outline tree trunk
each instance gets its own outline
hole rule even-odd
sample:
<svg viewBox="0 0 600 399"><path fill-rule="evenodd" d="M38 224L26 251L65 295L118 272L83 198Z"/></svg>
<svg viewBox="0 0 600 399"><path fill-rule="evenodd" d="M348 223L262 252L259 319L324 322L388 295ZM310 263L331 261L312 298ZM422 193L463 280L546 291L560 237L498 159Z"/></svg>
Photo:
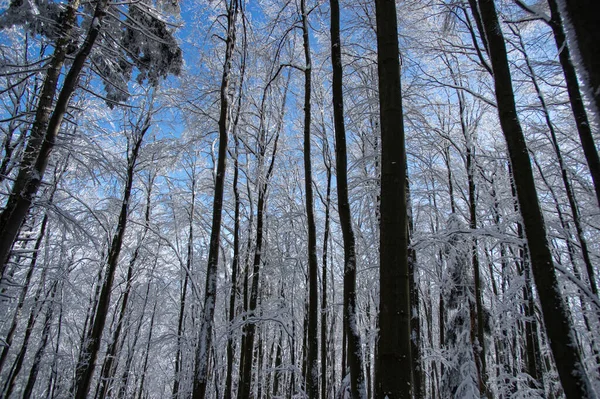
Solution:
<svg viewBox="0 0 600 399"><path fill-rule="evenodd" d="M116 231L113 237L106 264L106 275L101 290L90 334L81 350L81 355L76 368L75 383L72 392L75 399L83 399L87 398L93 374L98 353L100 349L102 336L109 309L112 287L122 247L128 219L130 201L137 160L144 136L151 126L152 111L148 111L142 123L132 140L132 148L128 150L128 161L122 202Z"/></svg>
<svg viewBox="0 0 600 399"><path fill-rule="evenodd" d="M338 210L343 237L344 251L344 305L343 309L344 326L348 339L348 361L350 372L351 393L353 399L366 399L366 391L363 370L362 347L360 333L358 327L358 318L356 301L356 246L348 193L348 189L346 136L344 118L343 91L343 68L341 54L340 23L339 0L330 0L331 16L331 42L333 77L332 87L335 136L336 167L337 177Z"/></svg>
<svg viewBox="0 0 600 399"><path fill-rule="evenodd" d="M410 339L410 305L407 236L406 177L406 157L403 120L396 10L395 2L391 0L376 0L379 91L381 135L381 209L380 238L380 273L379 336L376 365L376 399L390 399L411 398L412 378L411 369L405 365L411 364Z"/></svg>
<svg viewBox="0 0 600 399"><path fill-rule="evenodd" d="M91 24L84 42L75 57L67 74L64 79L62 88L53 109L52 107L61 70L66 57L67 48L71 42L70 34L75 23L80 0L73 0L63 18L62 32L56 43L55 52L53 56L45 79L29 139L19 171L5 207L0 215L0 278L2 278L12 245L17 237L19 229L27 214L33 200L40 186L64 116L67 110L71 97L77 86L80 74L90 53L101 28L106 6L108 0L102 0L98 1Z"/></svg>
<svg viewBox="0 0 600 399"><path fill-rule="evenodd" d="M551 349L555 359L561 382L567 399L595 397L592 390L577 349L567 309L562 299L546 235L544 221L538 200L531 164L523 132L518 119L506 49L504 40L493 0L478 0L479 9L481 13L485 35L488 39L490 56L494 73L495 89L500 122L507 144L509 155L514 172L514 180L531 258L531 265L539 296L544 320L547 329Z"/></svg>
<svg viewBox="0 0 600 399"><path fill-rule="evenodd" d="M581 71L581 75L587 86L588 91L595 109L596 118L600 118L600 48L597 43L600 43L600 31L597 26L600 26L600 8L598 4L595 0L560 0L564 3L563 8L567 17L567 24L572 27L572 35L571 39L573 47L579 56Z"/></svg>
<svg viewBox="0 0 600 399"><path fill-rule="evenodd" d="M217 279L223 199L226 166L228 131L229 103L229 86L232 61L236 38L236 23L238 8L238 0L231 0L227 7L227 26L226 49L220 91L220 112L218 124L219 130L219 138L218 155L213 203L213 210L206 279L204 305L198 342L196 350L196 356L193 383L192 399L204 399L208 380L208 371L209 351L212 344L212 335L216 302Z"/></svg>
<svg viewBox="0 0 600 399"><path fill-rule="evenodd" d="M308 12L306 6L306 0L300 0L300 6L305 63L304 70L304 133L303 142L305 191L308 237L308 295L307 354L307 373L306 390L309 399L318 399L319 393L318 348L318 265L316 245L316 229L314 212L312 168L311 159L311 91L312 69L308 22Z"/></svg>
<svg viewBox="0 0 600 399"><path fill-rule="evenodd" d="M328 394L327 374L328 366L328 361L327 316L328 309L327 294L327 287L328 251L328 247L330 231L331 186L332 173L331 162L325 127L323 122L324 148L324 162L326 170L326 179L327 183L325 203L325 226L323 238L322 266L321 281L321 307L320 334L321 382L321 399L328 399Z"/></svg>
<svg viewBox="0 0 600 399"><path fill-rule="evenodd" d="M559 11L557 0L548 0L551 12L550 27L552 28L558 52L559 60L562 66L572 111L574 116L578 132L588 167L590 171L595 190L598 205L600 206L600 161L594 140L581 92L575 68L573 63Z"/></svg>
<svg viewBox="0 0 600 399"><path fill-rule="evenodd" d="M34 356L32 365L26 385L23 392L23 399L30 399L37 380L37 376L40 369L42 357L43 357L50 333L50 329L54 310L54 299L56 295L57 289L60 283L59 282L55 282L50 295L49 302L47 306L46 314L41 335L41 342Z"/></svg>

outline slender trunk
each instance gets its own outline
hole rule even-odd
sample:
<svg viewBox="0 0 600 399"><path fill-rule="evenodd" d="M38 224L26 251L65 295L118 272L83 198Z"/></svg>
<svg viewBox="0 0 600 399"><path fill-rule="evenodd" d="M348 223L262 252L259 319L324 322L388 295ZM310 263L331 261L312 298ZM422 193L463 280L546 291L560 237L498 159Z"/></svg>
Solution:
<svg viewBox="0 0 600 399"><path fill-rule="evenodd" d="M417 259L416 250L410 244L408 248L409 286L410 291L411 323L411 356L412 362L411 367L413 375L413 391L414 399L423 399L425 396L425 376L423 368L421 345L421 325L419 291L419 280L417 270ZM408 224L408 237L409 243L414 234L412 206L409 183L407 178L406 194L407 198Z"/></svg>
<svg viewBox="0 0 600 399"><path fill-rule="evenodd" d="M155 319L156 313L156 309L158 302L157 300L154 304L153 309L152 315L149 326L149 332L148 336L147 345L144 354L144 360L142 368L140 384L139 383L138 399L142 399L142 396L144 392L145 379L146 377L148 366L149 354L152 341L153 330Z"/></svg>
<svg viewBox="0 0 600 399"><path fill-rule="evenodd" d="M379 336L376 366L376 399L390 399L411 398L412 384L412 373L407 364L411 364L410 339L410 304L408 258L406 187L406 155L404 134L396 8L395 2L390 0L375 0L376 9L381 142L381 204L380 243L380 273Z"/></svg>
<svg viewBox="0 0 600 399"><path fill-rule="evenodd" d="M116 398L121 399L126 396L129 381L131 366L139 338L149 297L151 287L152 277L158 263L158 258L155 258L153 267L149 275L147 286L141 311L140 312L141 316L139 320L133 337L133 341L131 344L131 349L128 354L123 371L121 379L121 384ZM156 252L160 253L160 245Z"/></svg>
<svg viewBox="0 0 600 399"><path fill-rule="evenodd" d="M39 370L41 365L41 361L45 351L50 333L51 322L53 317L54 307L54 299L60 282L55 282L50 296L42 331L40 344L34 356L32 368L31 368L27 382L23 392L23 399L30 399L36 382Z"/></svg>
<svg viewBox="0 0 600 399"><path fill-rule="evenodd" d="M321 315L320 326L321 332L320 336L321 342L320 341L321 373L321 399L328 399L327 386L328 352L327 329L327 284L328 248L330 229L331 184L332 173L331 168L331 163L329 151L329 146L325 134L325 129L323 129L324 135L324 158L326 170L326 179L327 183L325 205L325 228L323 238L322 267L321 280Z"/></svg>
<svg viewBox="0 0 600 399"><path fill-rule="evenodd" d="M546 234L544 220L538 200L530 159L522 129L518 119L506 49L504 40L493 0L478 0L479 9L481 13L485 35L488 39L490 56L494 73L495 89L500 122L505 137L512 166L518 173L514 173L514 181L530 254L532 269L542 309L543 317L546 326L552 352L554 356L562 385L567 399L594 398L594 394L581 361L574 338L570 320L566 306L562 299Z"/></svg>
<svg viewBox="0 0 600 399"><path fill-rule="evenodd" d="M102 336L109 309L112 288L126 229L136 164L144 136L150 127L152 111L148 111L144 121L132 143L133 147L128 154L128 162L123 197L116 231L113 237L106 264L106 275L101 290L93 321L91 332L81 350L82 355L76 367L75 383L72 392L75 399L83 399L87 398L96 363L97 356L100 349Z"/></svg>
<svg viewBox="0 0 600 399"><path fill-rule="evenodd" d="M208 382L209 351L212 344L212 336L217 289L217 275L219 255L219 249L223 201L224 186L226 170L229 106L229 86L232 61L236 38L236 21L238 9L238 0L231 0L227 7L227 30L225 60L224 64L220 90L219 140L218 155L213 205L212 221L206 278L204 305L198 342L196 350L196 356L193 383L192 399L204 399Z"/></svg>
<svg viewBox="0 0 600 399"><path fill-rule="evenodd" d="M308 22L308 12L306 6L306 0L300 0L303 43L305 61L304 74L304 132L303 142L304 162L304 172L308 237L308 276L309 288L307 338L307 374L306 389L309 399L318 399L319 393L318 348L318 265L316 245L316 230L313 199L313 186L311 156L311 89L312 69Z"/></svg>
<svg viewBox="0 0 600 399"><path fill-rule="evenodd" d="M482 394L487 391L486 380L487 382L486 369L486 355L484 329L484 321L480 272L478 241L474 233L471 246L471 261L473 269L476 307L476 320L477 340L473 343L475 360L479 379L479 389ZM464 105L461 94L462 93L458 93L459 98L461 117L461 125L467 142L466 155L466 165L468 181L468 188L469 216L470 214L469 226L472 231L477 230L476 190L475 181L474 146L464 118Z"/></svg>
<svg viewBox="0 0 600 399"><path fill-rule="evenodd" d="M121 304L118 317L112 339L108 346L105 357L105 361L102 368L99 383L100 385L97 391L97 395L100 399L104 399L109 394L113 379L116 372L118 358L117 353L120 349L119 344L121 340L121 334L128 308L129 299L132 289L132 283L134 270L142 245L150 227L151 205L151 196L152 192L153 178L151 178L149 182L146 201L144 228L140 239L129 262L126 280L126 285Z"/></svg>
<svg viewBox="0 0 600 399"><path fill-rule="evenodd" d="M186 266L184 272L184 279L180 299L177 333L177 345L174 368L174 379L172 391L172 398L177 399L179 395L179 388L181 379L182 361L182 347L184 324L185 316L186 300L189 276L193 265L193 245L194 233L193 224L195 211L196 181L195 170L192 170L191 199L191 203L189 213L189 221Z"/></svg>
<svg viewBox="0 0 600 399"><path fill-rule="evenodd" d="M43 301L40 301L46 282L46 278L47 268L44 268L40 279L39 286L33 299L33 304L27 323L23 340L21 344L21 348L17 354L13 364L6 377L5 383L3 387L1 397L4 398L9 398L14 390L16 381L25 360L25 356L28 349L29 342L31 338L37 317L43 304L50 293L47 293Z"/></svg>
<svg viewBox="0 0 600 399"><path fill-rule="evenodd" d="M232 399L233 370L235 355L234 353L235 345L232 328L235 317L236 299L239 293L238 287L238 283L240 235L240 195L238 186L239 174L239 141L237 133L237 128L241 112L247 50L247 46L245 24L245 19L242 13L243 32L242 41L242 58L237 107L232 129L235 144L233 156L234 164L233 189L234 197L234 224L233 253L231 283L231 288L229 302L229 328L227 346L227 356L226 375L224 399Z"/></svg>
<svg viewBox="0 0 600 399"><path fill-rule="evenodd" d="M338 0L330 0L331 16L331 39L333 78L332 88L335 137L338 207L344 246L344 326L348 339L348 355L350 370L351 393L353 399L366 398L366 390L363 371L362 346L358 323L356 291L356 247L348 193L347 152L343 102L343 70L341 54L340 25L340 12Z"/></svg>

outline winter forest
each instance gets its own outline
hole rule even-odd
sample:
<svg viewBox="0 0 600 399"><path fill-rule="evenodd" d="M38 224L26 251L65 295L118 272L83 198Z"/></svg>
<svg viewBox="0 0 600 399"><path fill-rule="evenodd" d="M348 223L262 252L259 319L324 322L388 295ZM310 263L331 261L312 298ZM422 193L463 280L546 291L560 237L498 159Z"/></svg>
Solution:
<svg viewBox="0 0 600 399"><path fill-rule="evenodd" d="M596 143L600 138L600 5L594 0L4 0L0 12L0 398L345 399L549 398L591 399L600 394L600 162Z"/></svg>

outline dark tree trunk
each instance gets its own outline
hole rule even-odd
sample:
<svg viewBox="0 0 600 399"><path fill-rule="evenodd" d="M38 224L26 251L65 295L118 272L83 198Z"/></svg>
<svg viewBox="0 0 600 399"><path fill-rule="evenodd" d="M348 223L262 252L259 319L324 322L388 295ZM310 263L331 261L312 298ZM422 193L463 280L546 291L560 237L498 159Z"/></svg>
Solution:
<svg viewBox="0 0 600 399"><path fill-rule="evenodd" d="M513 32L518 38L520 48L519 49L522 53L542 110L548 130L550 134L550 138L558 163L564 188L572 215L577 237L588 276L589 283L592 293L598 296L598 290L596 282L594 269L587 243L585 238L579 210L567 171L554 126L551 119L550 112L548 108L543 94L539 86L537 77L531 63L521 36L520 32L512 28Z"/></svg>
<svg viewBox="0 0 600 399"><path fill-rule="evenodd" d="M32 276L36 266L40 249L45 236L48 220L48 214L45 213L41 223L39 235L34 246L30 263L17 304L17 306L10 326L6 336L0 357L0 371L1 371L6 360L20 319L22 310L30 285Z"/></svg>
<svg viewBox="0 0 600 399"><path fill-rule="evenodd" d="M262 260L264 240L264 216L266 209L266 202L270 179L273 173L277 150L279 136L283 128L283 124L289 79L286 84L277 125L271 157L264 176L260 176L260 181L257 204L256 240L253 262L252 282L248 307L248 315L253 318L257 317L255 313L258 303L259 296L260 268ZM256 325L255 319L245 322L244 329L244 338L242 348L240 371L240 381L237 398L241 399L250 397L251 390L253 353ZM266 127L266 104L271 83L278 76L278 71L263 89L260 111L258 164L258 169L261 174L264 167L268 141Z"/></svg>
<svg viewBox="0 0 600 399"><path fill-rule="evenodd" d="M600 161L592 133L591 129L578 81L576 72L571 57L558 7L557 0L548 0L551 12L550 27L552 28L558 52L560 62L563 70L571 107L584 153L592 178L598 203L600 206Z"/></svg>
<svg viewBox="0 0 600 399"><path fill-rule="evenodd" d="M300 0L300 5L305 62L304 73L304 135L303 140L305 193L308 236L308 297L307 344L307 373L306 390L309 399L318 399L319 393L318 348L318 265L316 245L316 229L314 211L311 154L311 89L312 69L308 22L308 12L306 6L306 0Z"/></svg>
<svg viewBox="0 0 600 399"><path fill-rule="evenodd" d="M134 269L141 250L142 246L150 228L151 204L152 189L154 177L151 174L148 184L148 189L146 197L146 204L144 220L144 228L140 239L129 262L126 280L126 284L114 333L108 346L105 357L105 361L102 368L97 393L98 398L103 399L107 396L110 396L110 390L117 366L119 347L121 340L125 340L128 332L126 328L122 339L121 336L125 319L128 309L129 298L131 294Z"/></svg>
<svg viewBox="0 0 600 399"><path fill-rule="evenodd" d="M17 237L21 225L25 219L32 202L40 186L64 116L67 110L72 95L76 89L80 74L90 53L101 28L106 6L108 0L100 0L96 7L93 18L95 22L91 23L87 36L80 49L77 53L66 76L56 102L52 107L57 88L59 78L66 56L67 48L71 42L71 32L76 21L77 11L80 4L79 0L73 0L64 16L61 35L56 43L55 50L45 79L29 139L19 171L13 186L6 205L0 215L0 278L2 278L12 245Z"/></svg>
<svg viewBox="0 0 600 399"><path fill-rule="evenodd" d="M414 399L421 399L425 398L425 375L423 367L421 344L421 325L419 291L419 282L417 270L417 258L416 251L410 244L408 247L408 262L410 283L411 317L411 351L413 382L413 393ZM414 233L413 216L409 182L407 178L407 185L406 189L407 197L408 225L408 240L410 241Z"/></svg>
<svg viewBox="0 0 600 399"><path fill-rule="evenodd" d="M406 176L405 166L406 160L401 89L396 9L395 2L391 0L376 0L376 9L381 141L381 208L380 237L380 278L379 335L376 365L376 399L390 399L411 398L412 384L412 372L406 365L411 364L410 339L410 304L407 235Z"/></svg>
<svg viewBox="0 0 600 399"><path fill-rule="evenodd" d="M338 210L343 237L344 251L344 305L343 309L344 325L348 339L348 362L350 370L350 377L352 399L366 398L366 390L363 369L362 348L361 339L358 327L358 317L356 301L356 247L350 205L348 196L347 155L343 100L343 70L341 54L340 25L340 12L338 0L330 0L331 16L331 38L333 81L332 86L335 135L335 143L338 203Z"/></svg>
<svg viewBox="0 0 600 399"><path fill-rule="evenodd" d="M218 155L213 205L212 221L206 277L205 296L199 337L197 346L194 373L192 399L204 399L208 380L209 351L212 345L212 341L217 289L217 275L219 256L220 238L224 188L226 168L229 108L229 86L232 61L236 38L236 22L238 10L238 0L231 0L227 7L227 32L225 58L220 90L220 112L218 124L219 130L219 138Z"/></svg>
<svg viewBox="0 0 600 399"><path fill-rule="evenodd" d="M328 310L327 290L328 248L330 229L331 188L332 173L331 160L325 127L323 122L324 146L324 160L326 171L326 179L327 183L325 203L325 226L323 238L322 268L321 279L321 307L320 334L321 380L321 399L328 399L328 382L327 378L328 362L327 315Z"/></svg>
<svg viewBox="0 0 600 399"><path fill-rule="evenodd" d="M494 76L496 97L500 122L507 144L509 155L514 172L514 181L530 254L532 269L540 300L544 320L547 330L551 349L555 359L562 386L568 399L592 398L594 395L579 355L571 326L571 322L566 306L562 300L553 262L546 235L544 221L538 199L530 159L522 129L518 119L506 49L504 40L493 0L478 0L479 9L481 13L484 31L487 38Z"/></svg>
<svg viewBox="0 0 600 399"><path fill-rule="evenodd" d="M231 288L229 302L229 328L227 346L227 360L224 399L232 399L233 369L235 358L235 343L232 329L236 314L236 300L239 294L238 286L239 262L240 253L239 249L240 245L240 208L241 204L238 184L239 176L239 142L237 130L241 113L245 72L246 66L247 46L245 25L245 21L242 8L242 22L243 26L242 45L242 54L240 78L238 94L237 108L235 113L235 117L232 128L232 134L234 138L234 151L233 155L234 169L233 182L234 204L234 224L233 251L231 283Z"/></svg>
<svg viewBox="0 0 600 399"><path fill-rule="evenodd" d="M156 309L158 302L155 302L153 308L152 314L149 326L149 330L147 344L144 353L144 360L141 372L141 378L138 391L138 399L142 399L142 396L144 392L145 379L147 373L150 349L152 341L153 331L156 313Z"/></svg>
<svg viewBox="0 0 600 399"><path fill-rule="evenodd" d="M600 6L596 0L563 0L568 23L573 27L571 40L580 58L581 74L583 79L587 84L590 96L595 107L596 117L600 119L600 45L600 31L597 26L600 26Z"/></svg>
<svg viewBox="0 0 600 399"><path fill-rule="evenodd" d="M142 124L132 140L132 148L128 152L128 160L124 190L118 222L112 241L106 264L106 275L101 290L90 334L81 350L81 355L76 368L75 383L72 392L75 399L83 399L87 398L93 374L98 353L100 348L102 335L108 314L114 278L122 247L129 214L129 208L137 160L144 136L151 125L152 112L150 110L145 117Z"/></svg>

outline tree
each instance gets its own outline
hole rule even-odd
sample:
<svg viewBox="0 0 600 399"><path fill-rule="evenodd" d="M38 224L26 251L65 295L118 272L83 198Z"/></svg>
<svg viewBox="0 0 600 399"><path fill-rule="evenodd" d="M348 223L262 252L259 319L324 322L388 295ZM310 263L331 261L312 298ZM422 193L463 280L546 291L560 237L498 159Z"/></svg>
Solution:
<svg viewBox="0 0 600 399"><path fill-rule="evenodd" d="M219 139L218 153L214 191L212 218L205 290L204 305L201 320L200 332L196 349L192 399L204 399L208 382L209 353L212 345L214 319L217 289L217 275L218 267L222 212L223 208L223 196L225 180L227 151L229 116L229 89L233 54L236 42L236 23L239 5L237 0L232 0L226 3L227 20L225 57L221 79L219 100L220 108L218 123Z"/></svg>
<svg viewBox="0 0 600 399"><path fill-rule="evenodd" d="M580 65L582 78L586 82L588 93L594 104L597 119L600 114L600 50L597 45L600 41L600 33L597 28L600 21L598 4L592 0L558 0L562 1L567 23L573 27L571 41L576 52L579 56L581 63Z"/></svg>
<svg viewBox="0 0 600 399"><path fill-rule="evenodd" d="M330 0L331 12L331 45L333 76L332 88L333 98L333 107L335 134L337 192L338 196L338 210L343 237L344 251L344 327L348 341L348 360L350 371L351 394L353 399L366 398L366 390L363 372L362 350L361 339L358 327L358 317L356 301L356 246L352 223L348 193L346 134L345 130L343 96L343 79L342 54L340 34L340 13L338 0Z"/></svg>
<svg viewBox="0 0 600 399"><path fill-rule="evenodd" d="M313 184L311 154L311 101L312 67L308 22L308 11L306 5L306 0L300 0L300 8L304 55L305 62L304 69L304 130L303 141L304 163L305 196L306 206L308 238L308 312L307 335L307 390L309 399L318 399L319 393L318 360L318 266L316 242L316 228L314 212Z"/></svg>
<svg viewBox="0 0 600 399"><path fill-rule="evenodd" d="M561 382L567 398L593 398L594 394L582 365L572 331L571 321L561 295L546 235L544 219L539 204L531 165L525 139L517 114L511 77L504 40L493 0L478 0L477 4L482 20L483 30L481 34L487 38L488 48L494 74L494 84L500 122L506 141L512 167L515 172L514 181L531 259L531 265L542 309L543 317Z"/></svg>
<svg viewBox="0 0 600 399"><path fill-rule="evenodd" d="M376 384L375 394L377 399L411 398L412 372L404 365L411 364L410 339L410 299L409 292L407 204L406 191L406 156L403 119L396 9L395 2L388 0L376 0L376 9L380 116L381 136L381 175L380 272L379 336L376 358L375 380Z"/></svg>

